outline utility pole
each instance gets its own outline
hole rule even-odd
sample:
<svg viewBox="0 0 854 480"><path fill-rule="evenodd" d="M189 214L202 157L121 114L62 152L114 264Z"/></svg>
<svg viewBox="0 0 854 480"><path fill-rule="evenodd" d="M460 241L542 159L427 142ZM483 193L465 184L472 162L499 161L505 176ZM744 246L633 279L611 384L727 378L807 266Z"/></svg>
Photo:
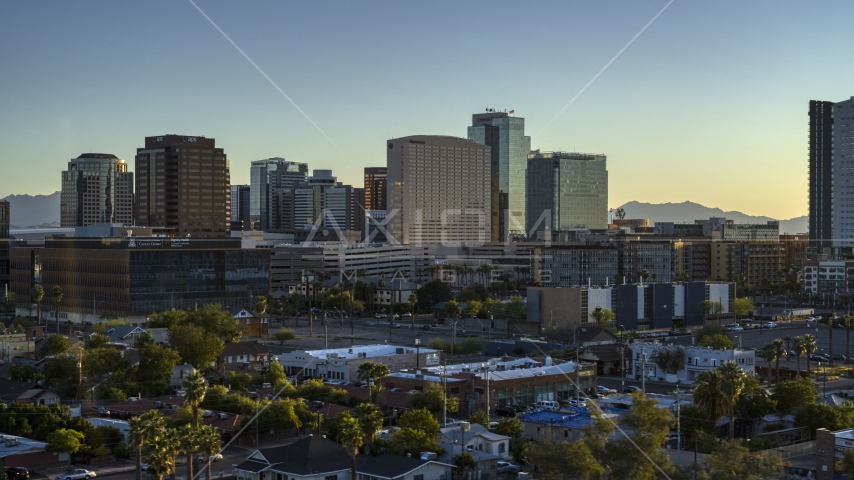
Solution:
<svg viewBox="0 0 854 480"><path fill-rule="evenodd" d="M443 356L442 367L443 396L442 427L445 427L447 424L447 380L446 365L446 361Z"/></svg>
<svg viewBox="0 0 854 480"><path fill-rule="evenodd" d="M680 395L681 391L677 385L676 394L677 402L676 400L677 412L677 451L681 451L681 429L680 406Z"/></svg>
<svg viewBox="0 0 854 480"><path fill-rule="evenodd" d="M491 420L490 411L490 395L489 372L489 365L490 364L486 363L484 368L485 372L485 409L487 416L488 420Z"/></svg>

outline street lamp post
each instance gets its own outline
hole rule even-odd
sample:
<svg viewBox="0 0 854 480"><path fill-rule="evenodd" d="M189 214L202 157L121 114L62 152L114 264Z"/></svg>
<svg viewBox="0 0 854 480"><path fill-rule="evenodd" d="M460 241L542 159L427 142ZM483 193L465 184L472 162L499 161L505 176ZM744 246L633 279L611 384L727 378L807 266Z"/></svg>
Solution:
<svg viewBox="0 0 854 480"><path fill-rule="evenodd" d="M415 341L416 351L416 369L420 368L420 339L421 333L416 333Z"/></svg>

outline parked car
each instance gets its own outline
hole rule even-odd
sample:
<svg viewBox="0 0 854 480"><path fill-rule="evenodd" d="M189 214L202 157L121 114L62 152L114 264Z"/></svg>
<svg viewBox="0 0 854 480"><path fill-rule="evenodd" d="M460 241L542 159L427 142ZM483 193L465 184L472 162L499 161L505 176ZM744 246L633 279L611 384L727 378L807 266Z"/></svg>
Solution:
<svg viewBox="0 0 854 480"><path fill-rule="evenodd" d="M581 408L586 406L586 400L581 398L577 399L572 399L568 400L569 405L573 407Z"/></svg>
<svg viewBox="0 0 854 480"><path fill-rule="evenodd" d="M411 317L412 316L411 312L406 312L402 314L401 313L401 318Z"/></svg>
<svg viewBox="0 0 854 480"><path fill-rule="evenodd" d="M500 473L518 473L521 469L519 466L508 462L499 461L497 464L497 471Z"/></svg>
<svg viewBox="0 0 854 480"><path fill-rule="evenodd" d="M623 389L623 393L630 393L639 392L643 390L639 387L635 386L628 386Z"/></svg>
<svg viewBox="0 0 854 480"><path fill-rule="evenodd" d="M374 326L377 324L374 322L369 321L364 325L369 326Z"/></svg>
<svg viewBox="0 0 854 480"><path fill-rule="evenodd" d="M607 387L600 385L599 384L596 388L597 392L602 393L607 395L612 390Z"/></svg>
<svg viewBox="0 0 854 480"><path fill-rule="evenodd" d="M743 331L744 329L744 328L738 325L732 325L727 328L728 331Z"/></svg>
<svg viewBox="0 0 854 480"><path fill-rule="evenodd" d="M777 327L777 323L773 322L766 322L762 324L763 329L764 328L775 328Z"/></svg>
<svg viewBox="0 0 854 480"><path fill-rule="evenodd" d="M831 358L835 361L840 361L845 362L846 360L846 356L841 354L834 354Z"/></svg>
<svg viewBox="0 0 854 480"><path fill-rule="evenodd" d="M829 360L828 358L822 355L818 354L811 354L809 358L810 360L815 361L828 362Z"/></svg>
<svg viewBox="0 0 854 480"><path fill-rule="evenodd" d="M504 417L515 417L517 413L515 409L512 409L508 407L500 407L496 409L495 409L493 413L497 416Z"/></svg>
<svg viewBox="0 0 854 480"><path fill-rule="evenodd" d="M223 459L223 458L222 454L218 453L215 454L211 456L211 461L216 462ZM198 458L198 462L201 463L205 463L208 461L206 456L204 455L199 455Z"/></svg>
<svg viewBox="0 0 854 480"><path fill-rule="evenodd" d="M64 474L58 475L55 480L87 480L96 477L96 473L85 469L74 469Z"/></svg>
<svg viewBox="0 0 854 480"><path fill-rule="evenodd" d="M431 325L423 325L419 328L422 330L428 331L432 331L433 330L433 326Z"/></svg>
<svg viewBox="0 0 854 480"><path fill-rule="evenodd" d="M518 405L512 404L514 405L508 405L504 408L512 409L519 413L523 412L526 410L525 407Z"/></svg>
<svg viewBox="0 0 854 480"><path fill-rule="evenodd" d="M833 328L839 329L843 329L846 327L840 323L833 323Z"/></svg>
<svg viewBox="0 0 854 480"><path fill-rule="evenodd" d="M5 473L10 480L28 480L30 477L29 470L25 467L17 466L15 467L10 467L5 469Z"/></svg>

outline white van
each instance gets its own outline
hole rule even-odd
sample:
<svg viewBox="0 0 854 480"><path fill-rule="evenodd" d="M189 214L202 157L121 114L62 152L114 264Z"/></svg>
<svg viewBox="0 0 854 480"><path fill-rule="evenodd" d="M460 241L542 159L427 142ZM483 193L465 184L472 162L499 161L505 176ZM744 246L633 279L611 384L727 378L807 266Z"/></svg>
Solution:
<svg viewBox="0 0 854 480"><path fill-rule="evenodd" d="M560 406L558 402L554 401L540 401L536 402L536 404L538 408L540 408L548 410L559 410Z"/></svg>

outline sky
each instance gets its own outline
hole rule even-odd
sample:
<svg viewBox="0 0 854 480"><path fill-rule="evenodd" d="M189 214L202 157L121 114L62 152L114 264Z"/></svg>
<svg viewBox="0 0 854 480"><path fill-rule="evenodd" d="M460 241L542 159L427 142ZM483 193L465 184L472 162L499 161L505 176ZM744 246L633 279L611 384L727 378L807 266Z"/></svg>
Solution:
<svg viewBox="0 0 854 480"><path fill-rule="evenodd" d="M369 2L313 1L309 2L193 0L265 74L260 73L189 1L132 2L3 2L0 6L0 197L12 194L48 194L60 189L61 171L82 152L112 153L133 163L135 149L144 146L144 137L171 133L213 137L230 158L232 184L248 183L250 161L276 156L309 164L310 169L331 169L340 181L361 187L364 166L384 166L386 139L417 134L465 136L472 115L490 108L511 110L524 119L534 148L607 154L609 174L609 204L614 207L633 200L656 203L694 201L708 206L783 219L807 214L808 100L841 101L854 95L854 66L845 53L854 42L854 3L839 2L674 0L630 45L626 46L670 0L591 2ZM580 90L625 46L621 54L579 95Z"/></svg>

